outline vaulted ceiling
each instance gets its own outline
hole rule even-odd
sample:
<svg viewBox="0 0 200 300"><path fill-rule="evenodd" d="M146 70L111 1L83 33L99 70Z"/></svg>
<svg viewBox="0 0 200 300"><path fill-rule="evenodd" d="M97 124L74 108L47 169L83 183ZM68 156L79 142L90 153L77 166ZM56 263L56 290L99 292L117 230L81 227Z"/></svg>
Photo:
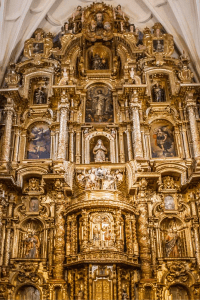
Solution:
<svg viewBox="0 0 200 300"><path fill-rule="evenodd" d="M78 5L85 6L91 5L93 1L87 0L0 0L0 82L2 82L8 65L12 62L16 62L20 54L23 49L24 41L30 38L35 30L39 27L44 29L44 31L53 33L55 35L59 33L63 24L72 14ZM125 13L135 25L140 29L153 26L154 22L160 22L164 27L167 32L172 34L177 48L181 53L184 49L191 59L191 66L195 74L196 81L200 79L200 0L114 0L105 0L106 3L115 7L120 3Z"/></svg>

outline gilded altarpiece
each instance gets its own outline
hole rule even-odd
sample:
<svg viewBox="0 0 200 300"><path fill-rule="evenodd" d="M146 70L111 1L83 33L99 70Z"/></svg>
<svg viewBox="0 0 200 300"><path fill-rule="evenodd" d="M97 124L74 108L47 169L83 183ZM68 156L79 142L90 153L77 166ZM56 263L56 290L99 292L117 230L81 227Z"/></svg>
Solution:
<svg viewBox="0 0 200 300"><path fill-rule="evenodd" d="M123 11L120 4L116 7L103 3L96 2L88 6L75 8L72 15L65 23L56 37L39 27L25 43L23 54L17 64L10 64L3 86L0 91L0 299L5 300L184 300L200 300L200 286L199 269L200 265L199 228L200 204L200 84L193 80L193 74L189 67L189 58L185 52L181 55L175 51L173 36L165 31L160 22L151 27L136 28Z"/></svg>

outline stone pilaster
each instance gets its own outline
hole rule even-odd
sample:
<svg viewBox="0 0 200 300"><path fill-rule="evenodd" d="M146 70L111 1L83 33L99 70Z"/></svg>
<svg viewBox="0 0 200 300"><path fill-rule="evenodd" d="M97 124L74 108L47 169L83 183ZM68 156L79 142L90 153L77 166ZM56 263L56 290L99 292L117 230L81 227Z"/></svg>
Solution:
<svg viewBox="0 0 200 300"><path fill-rule="evenodd" d="M130 103L130 107L132 112L133 132L133 139L134 157L135 159L142 158L143 158L142 138L141 134L140 121L139 114L139 110L141 107L141 105L138 100L138 95L136 91L134 91L133 95L132 95Z"/></svg>

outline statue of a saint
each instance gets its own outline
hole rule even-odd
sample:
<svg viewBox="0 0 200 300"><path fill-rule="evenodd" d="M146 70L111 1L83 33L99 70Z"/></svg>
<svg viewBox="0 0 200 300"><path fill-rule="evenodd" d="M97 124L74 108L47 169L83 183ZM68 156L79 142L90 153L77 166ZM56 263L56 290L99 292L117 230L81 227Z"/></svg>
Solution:
<svg viewBox="0 0 200 300"><path fill-rule="evenodd" d="M105 100L106 102L107 98L102 92L102 90L98 90L97 93L97 95L93 98L97 101L95 101L96 105L95 104L96 108L96 115L99 116L103 116L105 112L104 110L105 104Z"/></svg>
<svg viewBox="0 0 200 300"><path fill-rule="evenodd" d="M40 246L40 242L38 236L33 233L29 233L27 238L25 240L26 247L26 251L25 258L38 258L39 256L39 255L38 251Z"/></svg>
<svg viewBox="0 0 200 300"><path fill-rule="evenodd" d="M153 98L153 102L165 102L166 100L165 96L165 92L164 90L159 83L156 83L153 88L152 93Z"/></svg>
<svg viewBox="0 0 200 300"><path fill-rule="evenodd" d="M105 160L105 156L107 152L107 150L103 144L102 140L100 138L97 142L97 143L93 150L93 154L95 155L95 162L104 162Z"/></svg>
<svg viewBox="0 0 200 300"><path fill-rule="evenodd" d="M102 185L102 189L106 190L110 189L114 189L115 187L115 183L114 176L112 175L110 170L107 170L106 174L105 179L103 179Z"/></svg>
<svg viewBox="0 0 200 300"><path fill-rule="evenodd" d="M165 239L165 243L166 257L175 258L181 257L180 256L180 239L178 235L177 236L177 231L174 231L173 228L170 228L168 231L168 233Z"/></svg>
<svg viewBox="0 0 200 300"><path fill-rule="evenodd" d="M46 96L46 94L42 87L41 86L37 88L34 93L34 104L46 104L46 99L47 101Z"/></svg>
<svg viewBox="0 0 200 300"><path fill-rule="evenodd" d="M94 241L98 241L100 237L100 232L97 225L95 225L93 229L93 239Z"/></svg>

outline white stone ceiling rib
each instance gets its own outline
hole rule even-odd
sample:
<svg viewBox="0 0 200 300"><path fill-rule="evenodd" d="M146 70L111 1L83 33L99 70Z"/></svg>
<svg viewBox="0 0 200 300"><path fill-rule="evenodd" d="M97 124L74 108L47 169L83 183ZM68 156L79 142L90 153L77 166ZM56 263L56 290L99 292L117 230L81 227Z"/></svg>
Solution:
<svg viewBox="0 0 200 300"><path fill-rule="evenodd" d="M85 6L92 4L93 0L13 0L0 0L0 82L2 82L9 63L16 62L23 48L25 40L31 37L36 28L41 27L47 32L51 32L55 35L59 33L62 25L72 14L78 5ZM200 80L200 0L110 0L105 0L106 3L115 6L121 4L123 10L130 18L131 22L141 29L145 28L146 26L151 27L156 21L161 22L167 32L173 34L176 45L181 53L184 49L188 54L191 60L191 66L195 73L196 80Z"/></svg>

